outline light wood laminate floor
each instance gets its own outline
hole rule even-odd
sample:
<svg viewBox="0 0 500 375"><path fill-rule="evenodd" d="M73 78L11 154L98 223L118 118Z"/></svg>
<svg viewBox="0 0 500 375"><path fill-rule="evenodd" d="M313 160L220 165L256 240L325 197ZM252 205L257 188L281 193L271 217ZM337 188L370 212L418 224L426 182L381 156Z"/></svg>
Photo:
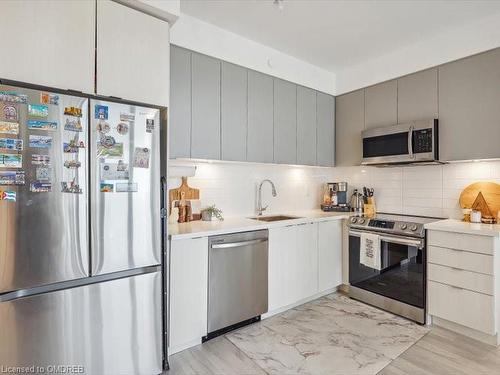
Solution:
<svg viewBox="0 0 500 375"><path fill-rule="evenodd" d="M500 374L500 349L487 345L438 327L433 327L431 331L382 370L379 375L446 375ZM221 336L206 343L176 354L170 357L170 370L164 374L168 375L186 375L191 374L208 375L267 374L263 370L225 337Z"/></svg>
<svg viewBox="0 0 500 375"><path fill-rule="evenodd" d="M165 375L267 375L377 375L441 375L500 374L500 349L435 326L430 330L402 318L356 301L338 293L334 293L215 339L173 355L169 358L170 370Z"/></svg>

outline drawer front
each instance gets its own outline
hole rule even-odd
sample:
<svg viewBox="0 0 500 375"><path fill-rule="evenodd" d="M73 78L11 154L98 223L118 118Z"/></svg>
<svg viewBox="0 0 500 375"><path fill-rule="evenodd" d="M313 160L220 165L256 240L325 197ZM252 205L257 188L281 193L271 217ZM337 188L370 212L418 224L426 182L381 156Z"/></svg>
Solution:
<svg viewBox="0 0 500 375"><path fill-rule="evenodd" d="M493 275L493 258L492 256L464 251L432 246L428 246L427 252L428 260L431 263L442 265L485 274Z"/></svg>
<svg viewBox="0 0 500 375"><path fill-rule="evenodd" d="M493 276L473 272L434 264L428 264L428 279L434 281L482 293L490 295L494 295L494 283Z"/></svg>
<svg viewBox="0 0 500 375"><path fill-rule="evenodd" d="M494 309L494 298L490 296L450 286L432 281L428 281L428 310L430 315L436 316L462 325L491 335L496 333Z"/></svg>
<svg viewBox="0 0 500 375"><path fill-rule="evenodd" d="M468 251L478 253L493 255L494 243L493 237L481 236L466 234L438 231L430 230L428 234L428 244L430 245L448 248Z"/></svg>

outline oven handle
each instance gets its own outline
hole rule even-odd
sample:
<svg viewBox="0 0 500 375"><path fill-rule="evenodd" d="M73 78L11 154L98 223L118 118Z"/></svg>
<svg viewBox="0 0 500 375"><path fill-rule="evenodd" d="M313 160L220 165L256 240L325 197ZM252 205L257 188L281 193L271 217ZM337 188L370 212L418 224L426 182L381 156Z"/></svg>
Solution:
<svg viewBox="0 0 500 375"><path fill-rule="evenodd" d="M399 244L416 246L419 250L424 248L424 240L422 239L418 239L407 237L394 236L384 235L379 235L380 240L383 241L395 243ZM353 230L349 230L349 235L359 236L366 232L357 231Z"/></svg>

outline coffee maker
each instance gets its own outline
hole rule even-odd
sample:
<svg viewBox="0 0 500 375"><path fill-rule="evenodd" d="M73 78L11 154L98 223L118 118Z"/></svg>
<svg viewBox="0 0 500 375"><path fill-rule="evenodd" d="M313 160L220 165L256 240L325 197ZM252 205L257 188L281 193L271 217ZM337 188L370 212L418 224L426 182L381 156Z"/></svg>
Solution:
<svg viewBox="0 0 500 375"><path fill-rule="evenodd" d="M334 182L332 183L327 183L326 186L323 199L323 203L321 205L321 209L324 211L350 212L350 208L348 204L347 191L347 182Z"/></svg>

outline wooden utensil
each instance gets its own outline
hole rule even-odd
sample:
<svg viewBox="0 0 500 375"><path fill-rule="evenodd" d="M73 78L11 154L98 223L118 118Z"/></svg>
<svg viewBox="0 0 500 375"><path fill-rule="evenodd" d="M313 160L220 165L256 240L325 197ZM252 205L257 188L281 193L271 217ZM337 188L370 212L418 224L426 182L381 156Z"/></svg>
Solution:
<svg viewBox="0 0 500 375"><path fill-rule="evenodd" d="M195 199L199 199L199 189L189 187L187 181L187 177L182 177L182 182L180 187L175 189L169 189L169 212L171 212L172 204L173 201L183 199L188 200Z"/></svg>
<svg viewBox="0 0 500 375"><path fill-rule="evenodd" d="M462 192L460 196L459 201L461 208L472 208L478 197L479 193L481 193L486 203L488 208L492 215L496 216L500 208L500 185L496 183L490 182L478 182L470 185L465 188ZM488 213L481 210L483 215L487 215ZM478 201L476 206L481 206ZM477 207L480 209L482 207Z"/></svg>

